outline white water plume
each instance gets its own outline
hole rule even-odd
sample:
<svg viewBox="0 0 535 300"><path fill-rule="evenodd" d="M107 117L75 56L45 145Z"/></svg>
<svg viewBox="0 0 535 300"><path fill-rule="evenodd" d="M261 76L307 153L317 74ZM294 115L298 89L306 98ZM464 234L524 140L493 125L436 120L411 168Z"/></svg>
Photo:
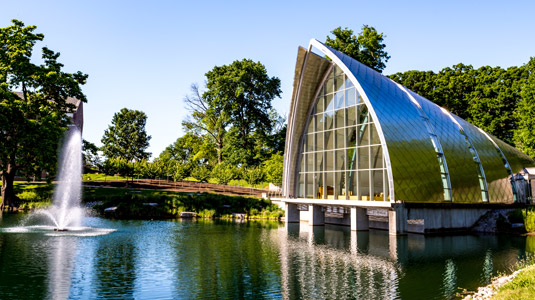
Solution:
<svg viewBox="0 0 535 300"><path fill-rule="evenodd" d="M82 157L82 138L79 129L75 126L71 126L67 134L63 148L60 156L59 173L57 179L57 185L54 193L53 206L45 210L41 210L35 213L44 215L54 222L57 229L64 230L67 226L74 227L80 226L84 213L83 209L80 207L81 197Z"/></svg>

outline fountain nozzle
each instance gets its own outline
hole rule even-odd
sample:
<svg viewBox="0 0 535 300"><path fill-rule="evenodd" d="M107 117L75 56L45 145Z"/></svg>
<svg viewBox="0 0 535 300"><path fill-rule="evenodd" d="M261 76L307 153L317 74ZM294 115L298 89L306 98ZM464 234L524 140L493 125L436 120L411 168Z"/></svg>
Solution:
<svg viewBox="0 0 535 300"><path fill-rule="evenodd" d="M54 228L54 231L68 231L68 229L64 228Z"/></svg>

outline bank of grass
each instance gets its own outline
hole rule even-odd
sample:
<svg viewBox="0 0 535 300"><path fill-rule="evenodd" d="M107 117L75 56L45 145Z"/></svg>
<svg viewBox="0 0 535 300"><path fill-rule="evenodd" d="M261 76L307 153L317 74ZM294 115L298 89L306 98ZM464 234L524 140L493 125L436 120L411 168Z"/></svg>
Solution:
<svg viewBox="0 0 535 300"><path fill-rule="evenodd" d="M278 219L284 215L283 210L279 208L268 200L249 197L234 196L206 193L185 193L169 191L124 189L118 188L107 188L85 187L84 192L84 201L97 203L92 207L98 212L106 216L128 219L163 218L174 218L179 217L180 213L185 211L194 212L201 218L230 218L234 213L243 214L248 218ZM115 208L107 213L106 208Z"/></svg>
<svg viewBox="0 0 535 300"><path fill-rule="evenodd" d="M187 193L170 191L139 189L96 187L83 187L83 201L86 203L90 202L96 211L106 216L120 218L153 219L174 218L179 217L180 213L186 211L195 212L200 218L231 218L233 213L245 214L247 218L256 219L280 219L284 214L283 210L272 204L268 200L249 197L233 196L204 193ZM15 182L15 193L20 198L19 209L25 210L50 207L54 189L54 184L40 183ZM113 213L108 214L103 211L111 207L118 207Z"/></svg>
<svg viewBox="0 0 535 300"><path fill-rule="evenodd" d="M35 182L16 181L14 184L14 189L15 193L20 200L18 208L20 210L29 210L41 208L45 208L50 206L53 195L53 185L48 183ZM0 200L2 199L0 196Z"/></svg>
<svg viewBox="0 0 535 300"><path fill-rule="evenodd" d="M513 279L509 282L500 287L497 292L492 299L501 300L535 299L535 269L534 260L530 259L532 264L520 270Z"/></svg>

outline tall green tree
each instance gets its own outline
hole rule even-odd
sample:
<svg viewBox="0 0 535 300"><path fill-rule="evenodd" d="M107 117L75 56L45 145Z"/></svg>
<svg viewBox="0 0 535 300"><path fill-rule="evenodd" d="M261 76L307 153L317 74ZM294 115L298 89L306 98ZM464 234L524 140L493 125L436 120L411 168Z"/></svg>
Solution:
<svg viewBox="0 0 535 300"><path fill-rule="evenodd" d="M269 77L265 66L259 62L244 59L240 61L234 61L231 65L216 66L210 71L206 73L207 83L206 82L207 91L202 95L207 102L214 111L220 112L229 118L229 132L234 136L232 144L227 143L226 147L232 153L239 151L246 154L239 157L233 164L241 164L248 165L257 163L252 150L256 140L266 138L272 130L272 124L269 113L272 108L271 101L281 95L280 80L276 77Z"/></svg>
<svg viewBox="0 0 535 300"><path fill-rule="evenodd" d="M104 155L108 158L123 158L130 162L135 162L150 158L151 153L145 152L148 147L151 136L147 135L145 128L147 117L145 113L141 111L124 108L119 112L114 114L111 125L105 131L101 141L103 145L101 149Z"/></svg>
<svg viewBox="0 0 535 300"><path fill-rule="evenodd" d="M71 121L67 114L74 111L75 107L66 101L68 97L74 97L84 102L88 101L80 88L85 83L88 76L80 72L68 73L62 71L63 65L58 60L60 54L44 47L41 54L42 64L38 65L31 62L34 47L37 42L43 40L44 34L34 33L36 26L26 26L20 20L12 20L12 25L0 29L0 170L2 178L2 201L0 208L15 205L17 200L13 187L14 178L18 171L24 176L40 175L42 171L47 171L51 175L55 174L58 144L67 126ZM15 94L14 90L20 90L21 94Z"/></svg>
<svg viewBox="0 0 535 300"><path fill-rule="evenodd" d="M325 44L343 53L380 72L386 67L386 63L390 57L385 50L386 46L383 41L386 36L382 33L378 33L374 27L366 25L363 25L360 33L356 36L352 30L346 27L345 29L338 27L331 31L334 37L327 36Z"/></svg>
<svg viewBox="0 0 535 300"><path fill-rule="evenodd" d="M228 116L227 112L223 111L221 106L212 105L201 92L197 84L192 84L191 89L191 94L186 96L184 99L186 106L191 114L182 124L186 131L199 135L205 135L214 146L217 152L217 161L219 165L223 160L223 153L224 139L230 119Z"/></svg>
<svg viewBox="0 0 535 300"><path fill-rule="evenodd" d="M518 120L518 129L514 133L514 140L517 146L524 152L532 157L535 157L535 57L532 57L525 67L529 75L527 79L524 83L521 89L521 100L516 108L515 115Z"/></svg>
<svg viewBox="0 0 535 300"><path fill-rule="evenodd" d="M98 147L94 144L84 139L82 145L82 154L83 160L84 172L87 172L93 170L98 170L102 164L101 159L98 153Z"/></svg>
<svg viewBox="0 0 535 300"><path fill-rule="evenodd" d="M217 163L216 152L213 146L209 140L203 136L196 135L189 132L183 136L178 138L174 143L170 145L159 155L158 159L162 160L167 165L172 165L178 162L186 166L189 173L195 166L202 165L214 165Z"/></svg>

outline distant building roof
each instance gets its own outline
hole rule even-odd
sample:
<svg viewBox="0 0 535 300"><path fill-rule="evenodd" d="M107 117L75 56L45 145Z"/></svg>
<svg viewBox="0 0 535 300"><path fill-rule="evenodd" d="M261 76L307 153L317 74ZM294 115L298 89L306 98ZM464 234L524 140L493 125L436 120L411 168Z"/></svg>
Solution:
<svg viewBox="0 0 535 300"><path fill-rule="evenodd" d="M83 131L83 102L80 100L76 98L72 97L68 97L66 100L67 103L74 104L76 107L75 111L72 113L73 123L81 130L79 131ZM23 93L21 92L13 92L16 94L21 98L23 98Z"/></svg>

